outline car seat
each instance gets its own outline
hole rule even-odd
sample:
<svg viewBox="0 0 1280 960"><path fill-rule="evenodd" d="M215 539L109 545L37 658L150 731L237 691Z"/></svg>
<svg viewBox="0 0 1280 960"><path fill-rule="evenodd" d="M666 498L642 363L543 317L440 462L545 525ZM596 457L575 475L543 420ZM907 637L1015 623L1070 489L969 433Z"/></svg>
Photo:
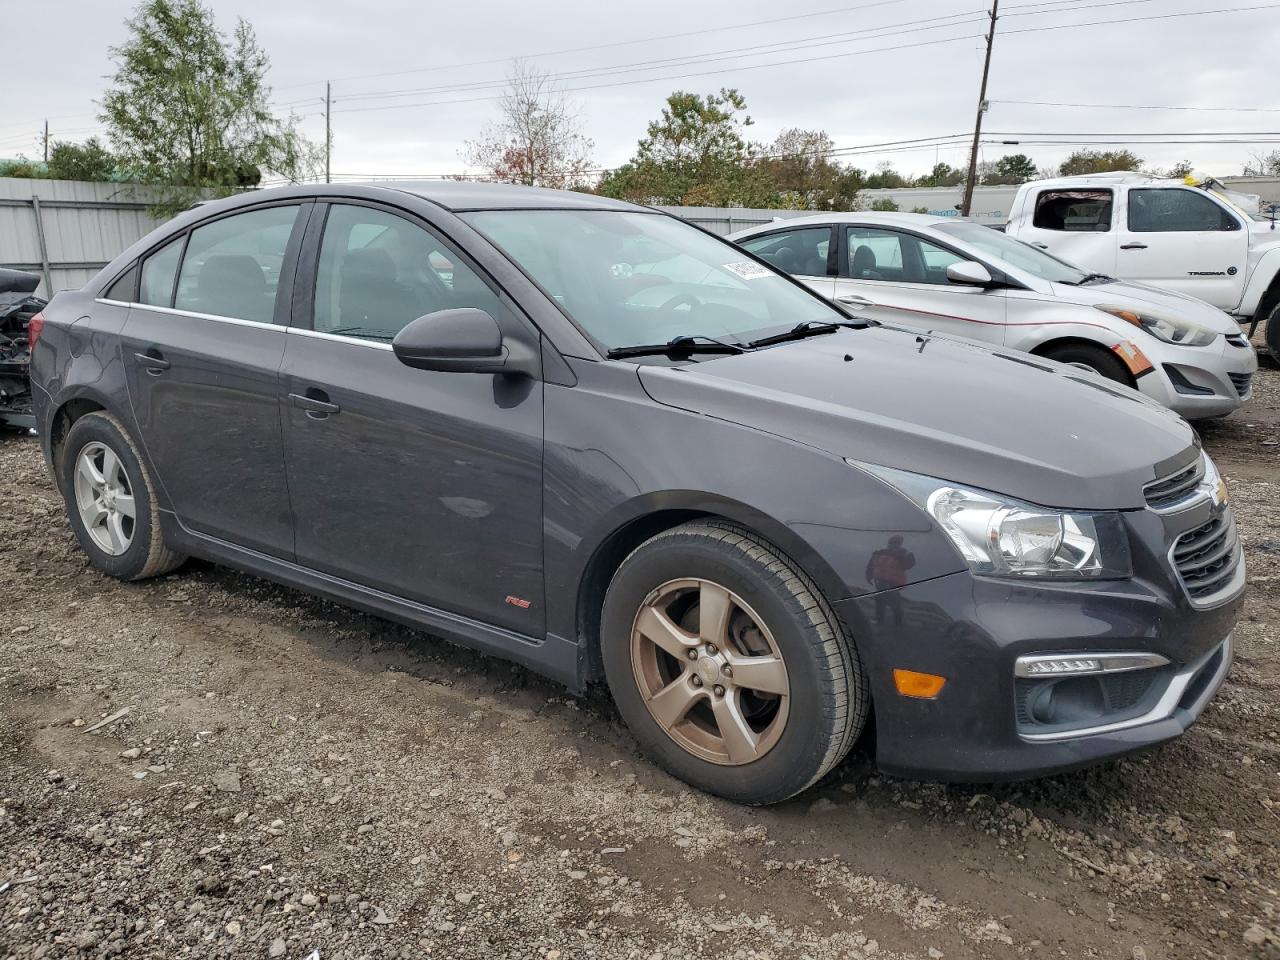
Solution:
<svg viewBox="0 0 1280 960"><path fill-rule="evenodd" d="M267 296L266 278L262 268L252 256L245 254L219 254L208 257L197 276L195 293L200 311L210 314L266 323L272 322L273 300Z"/></svg>

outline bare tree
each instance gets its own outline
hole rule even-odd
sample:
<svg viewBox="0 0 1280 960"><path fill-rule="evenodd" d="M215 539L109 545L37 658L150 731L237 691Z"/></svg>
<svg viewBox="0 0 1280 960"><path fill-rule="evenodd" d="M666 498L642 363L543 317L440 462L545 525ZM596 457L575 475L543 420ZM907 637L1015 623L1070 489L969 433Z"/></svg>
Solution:
<svg viewBox="0 0 1280 960"><path fill-rule="evenodd" d="M483 168L485 178L502 182L567 189L586 185L593 142L582 133L579 105L567 98L548 73L522 60L514 60L508 75L508 85L499 105L500 119L485 126L479 139L467 142L464 157L468 164Z"/></svg>

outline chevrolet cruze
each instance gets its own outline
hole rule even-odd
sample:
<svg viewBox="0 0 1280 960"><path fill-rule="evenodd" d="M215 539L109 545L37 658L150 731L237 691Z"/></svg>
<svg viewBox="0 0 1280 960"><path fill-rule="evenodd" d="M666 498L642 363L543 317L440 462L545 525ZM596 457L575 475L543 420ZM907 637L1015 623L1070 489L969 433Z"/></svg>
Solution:
<svg viewBox="0 0 1280 960"><path fill-rule="evenodd" d="M100 571L129 581L159 575L198 555L332 598L525 665L577 689L603 680L640 745L666 769L698 787L746 803L777 802L805 789L837 765L874 719L875 762L893 774L971 781L1021 777L1071 769L1176 737L1199 715L1226 675L1246 571L1223 482L1186 422L1140 396L1071 366L863 320L725 241L660 212L587 195L464 183L294 187L252 193L191 209L125 251L80 291L60 293L32 326L35 407L42 445L81 547Z"/></svg>

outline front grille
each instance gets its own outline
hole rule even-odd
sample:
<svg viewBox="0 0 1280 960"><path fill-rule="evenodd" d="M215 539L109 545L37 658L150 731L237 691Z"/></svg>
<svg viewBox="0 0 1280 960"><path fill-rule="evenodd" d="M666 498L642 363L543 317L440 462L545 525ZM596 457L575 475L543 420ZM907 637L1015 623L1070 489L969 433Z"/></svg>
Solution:
<svg viewBox="0 0 1280 960"><path fill-rule="evenodd" d="M1193 601L1205 601L1229 585L1240 560L1236 528L1228 510L1180 536L1175 543L1170 557L1187 593Z"/></svg>
<svg viewBox="0 0 1280 960"><path fill-rule="evenodd" d="M1253 378L1253 373L1229 373L1228 376L1235 387L1238 394L1241 398L1246 398L1251 391Z"/></svg>
<svg viewBox="0 0 1280 960"><path fill-rule="evenodd" d="M1227 342L1234 347L1242 348L1246 348L1250 346L1249 340L1243 333L1229 334L1226 337Z"/></svg>
<svg viewBox="0 0 1280 960"><path fill-rule="evenodd" d="M1195 496L1199 485L1204 476L1204 463L1202 458L1198 458L1194 463L1174 474L1146 485L1143 490L1147 505L1154 510L1167 510Z"/></svg>

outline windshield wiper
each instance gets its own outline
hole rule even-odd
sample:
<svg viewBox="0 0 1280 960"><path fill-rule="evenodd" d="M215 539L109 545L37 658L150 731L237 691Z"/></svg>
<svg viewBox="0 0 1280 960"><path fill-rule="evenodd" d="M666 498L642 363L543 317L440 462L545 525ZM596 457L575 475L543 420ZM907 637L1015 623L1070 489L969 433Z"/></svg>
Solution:
<svg viewBox="0 0 1280 960"><path fill-rule="evenodd" d="M680 335L663 344L637 345L613 348L606 353L610 359L618 359L651 355L674 354L680 355L698 353L702 354L717 353L738 354L743 353L745 349L742 345L721 340L708 336L698 336Z"/></svg>
<svg viewBox="0 0 1280 960"><path fill-rule="evenodd" d="M753 348L761 347L805 338L830 333L842 328L853 329L864 329L869 325L865 322L841 321L804 321L785 332L757 339L749 342L747 346Z"/></svg>

